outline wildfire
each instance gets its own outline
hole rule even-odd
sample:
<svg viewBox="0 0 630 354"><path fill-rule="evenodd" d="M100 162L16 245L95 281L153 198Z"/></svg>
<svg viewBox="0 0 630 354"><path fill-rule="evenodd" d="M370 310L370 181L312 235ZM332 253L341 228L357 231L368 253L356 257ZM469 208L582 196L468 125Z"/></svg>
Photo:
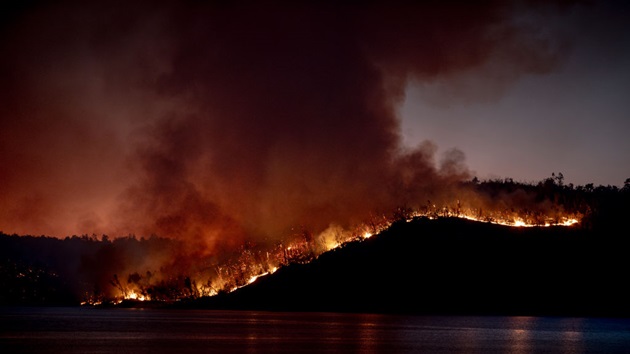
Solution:
<svg viewBox="0 0 630 354"><path fill-rule="evenodd" d="M500 219L496 220L479 218L473 216L467 215L461 215L457 217L469 220L480 222L488 222L494 224L513 227L539 227L562 226L571 226L580 223L578 219L571 217L564 217L554 222L547 221L543 223L529 223L524 220L519 218L507 219Z"/></svg>
<svg viewBox="0 0 630 354"><path fill-rule="evenodd" d="M350 242L367 240L390 227L395 220L392 218L378 217L363 225L359 225L354 231L344 230L339 227L331 226L319 235L313 236L307 233L296 235L293 241L278 245L271 249L260 250L250 247L246 248L234 259L224 264L216 265L212 274L198 274L198 279L205 279L205 282L196 282L186 276L186 280L173 288L178 290L171 292L167 296L149 297L152 292L147 290L147 282L141 287L139 281L126 283L116 277L113 283L123 295L111 303L117 304L124 300L145 301L164 301L213 296L223 292L232 292L255 282L260 278L275 272L281 267L294 263L308 263L325 253L343 247ZM434 205L421 211L408 212L403 219L409 222L417 218L437 219L442 217L459 218L479 222L484 222L512 227L534 227L571 226L579 223L580 215L560 215L546 216L537 214L517 215L513 212L498 212L492 213L462 209L457 202L457 208L444 208L438 209ZM101 303L104 299L91 299L85 303L95 305Z"/></svg>
<svg viewBox="0 0 630 354"><path fill-rule="evenodd" d="M132 290L125 298L125 299L130 300L143 301L148 300L148 298L141 294L139 294L134 290Z"/></svg>
<svg viewBox="0 0 630 354"><path fill-rule="evenodd" d="M279 268L275 267L270 270L270 271L260 274L251 276L247 281L245 285L239 286L231 290L233 291L239 288L241 288L254 282L259 278L265 276L269 274L272 274Z"/></svg>

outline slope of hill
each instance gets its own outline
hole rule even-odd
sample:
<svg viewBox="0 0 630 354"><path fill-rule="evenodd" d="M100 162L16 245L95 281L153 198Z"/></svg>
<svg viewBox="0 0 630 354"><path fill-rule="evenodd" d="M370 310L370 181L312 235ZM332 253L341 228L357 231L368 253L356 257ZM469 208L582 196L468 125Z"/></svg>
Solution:
<svg viewBox="0 0 630 354"><path fill-rule="evenodd" d="M627 278L627 247L623 237L596 235L593 231L575 227L514 228L453 218L433 220L423 218L408 222L398 222L384 232L362 242L355 242L321 256L310 264L293 264L231 293L200 299L179 305L208 308L301 311L372 312L438 314L574 315L579 316L629 316L630 310L625 282Z"/></svg>

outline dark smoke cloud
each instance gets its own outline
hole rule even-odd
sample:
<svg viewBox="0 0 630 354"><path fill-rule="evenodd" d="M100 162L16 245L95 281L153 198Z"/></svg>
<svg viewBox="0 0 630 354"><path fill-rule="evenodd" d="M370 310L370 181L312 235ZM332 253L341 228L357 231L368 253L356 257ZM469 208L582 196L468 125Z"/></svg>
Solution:
<svg viewBox="0 0 630 354"><path fill-rule="evenodd" d="M62 235L74 233L155 234L188 240L199 253L238 246L247 238L271 243L301 227L318 233L333 224L348 228L373 214L449 196L448 187L470 176L461 151L452 150L436 163L434 144L427 142L410 151L401 147L397 110L409 81L449 79L472 72L493 72L478 90L501 88L521 75L552 70L567 49L512 21L517 11L533 9L502 1L462 2L377 2L333 4L265 2L181 2L156 4L80 3L66 2L38 5L17 13L3 29L1 90L8 103L0 109L0 162L6 172L0 177L0 229L10 232Z"/></svg>

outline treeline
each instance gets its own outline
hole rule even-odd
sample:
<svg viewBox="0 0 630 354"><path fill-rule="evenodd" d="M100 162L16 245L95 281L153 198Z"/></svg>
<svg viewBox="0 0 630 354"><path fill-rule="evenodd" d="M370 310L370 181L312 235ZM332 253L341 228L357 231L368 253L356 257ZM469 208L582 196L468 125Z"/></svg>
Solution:
<svg viewBox="0 0 630 354"><path fill-rule="evenodd" d="M546 203L553 208L561 208L564 212L578 214L582 217L579 227L584 228L611 231L621 226L625 218L630 212L630 178L627 178L621 188L613 185L602 185L596 186L592 183L583 185L565 184L563 173L552 173L552 176L535 183L516 182L511 178L480 181L476 178L463 184L467 188L471 188L480 194L490 199L499 199L521 193L531 197L535 203ZM522 203L521 208L528 208L527 203Z"/></svg>

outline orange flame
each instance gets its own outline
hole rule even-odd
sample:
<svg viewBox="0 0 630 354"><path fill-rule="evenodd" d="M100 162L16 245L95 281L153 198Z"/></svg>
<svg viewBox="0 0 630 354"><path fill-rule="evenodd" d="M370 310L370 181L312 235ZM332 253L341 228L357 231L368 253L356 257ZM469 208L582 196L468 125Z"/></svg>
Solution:
<svg viewBox="0 0 630 354"><path fill-rule="evenodd" d="M335 226L330 227L308 241L303 238L286 245L260 252L260 255L251 250L244 250L239 257L228 264L216 266L216 276L206 276L207 281L201 285L196 284L192 293L182 293L181 297L188 297L192 296L203 297L215 296L221 292L232 292L251 284L260 278L274 273L282 267L292 263L307 263L317 258L322 254L342 247L349 242L366 240L380 233L390 227L395 220L383 217L377 222L373 221L356 227L354 232ZM562 226L570 227L580 222L580 215L531 216L497 212L483 215L470 211L458 209L453 212L446 208L440 209L433 208L432 210L410 212L405 219L409 222L417 218L436 219L442 217L454 217L479 222L484 222L511 227L539 227ZM134 284L127 284L128 288L124 289L123 296L119 297L117 303L127 300L143 301L152 300L143 290L133 287ZM101 303L101 299L85 302L93 305Z"/></svg>

